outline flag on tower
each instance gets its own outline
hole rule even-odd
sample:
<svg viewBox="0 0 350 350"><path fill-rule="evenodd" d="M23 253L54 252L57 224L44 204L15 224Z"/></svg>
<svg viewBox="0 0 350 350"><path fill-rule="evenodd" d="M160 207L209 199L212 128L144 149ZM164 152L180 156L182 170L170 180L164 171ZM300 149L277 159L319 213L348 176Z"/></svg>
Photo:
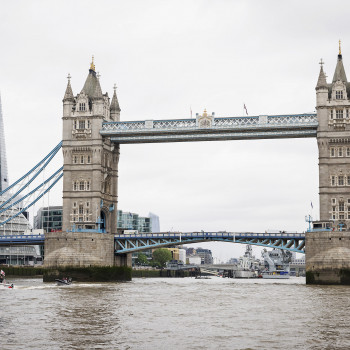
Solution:
<svg viewBox="0 0 350 350"><path fill-rule="evenodd" d="M313 204L311 200L311 207L313 210Z"/></svg>
<svg viewBox="0 0 350 350"><path fill-rule="evenodd" d="M244 103L244 108L246 112L246 113L248 116L248 112L245 104Z"/></svg>

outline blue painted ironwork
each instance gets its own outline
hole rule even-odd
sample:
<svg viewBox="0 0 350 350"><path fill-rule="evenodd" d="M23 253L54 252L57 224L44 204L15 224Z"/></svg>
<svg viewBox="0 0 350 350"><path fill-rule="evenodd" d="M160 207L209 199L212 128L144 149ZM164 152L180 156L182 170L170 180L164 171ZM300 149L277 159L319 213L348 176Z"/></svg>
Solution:
<svg viewBox="0 0 350 350"><path fill-rule="evenodd" d="M0 192L0 196L4 194L18 184L36 170L38 169L38 170L30 180L15 193L12 196L2 203L1 202L0 208L1 208L7 204L13 199L19 195L29 184L33 182L38 175L43 171L60 149L62 146L62 140L54 149L27 173L4 190Z"/></svg>
<svg viewBox="0 0 350 350"><path fill-rule="evenodd" d="M223 140L246 139L281 138L316 137L317 127L318 127L317 114L309 114L263 116L220 118L213 118L212 125L204 127L197 125L196 119L160 120L135 121L115 122L107 122L103 123L100 133L105 136L110 137L113 142L120 143L140 143L163 142L198 141Z"/></svg>
<svg viewBox="0 0 350 350"><path fill-rule="evenodd" d="M44 244L45 236L43 235L7 235L5 236L0 236L0 246L4 246L23 245L42 245Z"/></svg>
<svg viewBox="0 0 350 350"><path fill-rule="evenodd" d="M47 193L51 190L51 189L63 176L63 172L61 172L47 189L36 198L33 201L23 208L22 208L14 215L2 222L0 222L0 226L5 224L15 218L28 209L33 205Z"/></svg>
<svg viewBox="0 0 350 350"><path fill-rule="evenodd" d="M120 234L114 236L115 244L115 254L120 254L136 252L145 250L177 245L195 243L214 241L233 243L247 244L272 248L282 249L300 253L305 253L305 233L243 233L221 232L192 232L188 233L172 232L168 233L164 233L132 234L128 235ZM0 246L21 245L44 245L45 235L11 235L9 236L0 236ZM97 230L76 229L74 232L97 232Z"/></svg>
<svg viewBox="0 0 350 350"><path fill-rule="evenodd" d="M192 232L188 233L172 232L166 233L130 234L121 234L115 235L115 254L129 253L169 246L174 246L184 244L212 241L217 241L233 243L249 244L254 245L272 248L277 248L305 254L305 233L244 233L222 232Z"/></svg>
<svg viewBox="0 0 350 350"><path fill-rule="evenodd" d="M81 232L98 233L106 233L106 230L99 227L96 229L77 228L75 224L74 223L71 230L67 230L67 232ZM97 222L98 224L98 221Z"/></svg>

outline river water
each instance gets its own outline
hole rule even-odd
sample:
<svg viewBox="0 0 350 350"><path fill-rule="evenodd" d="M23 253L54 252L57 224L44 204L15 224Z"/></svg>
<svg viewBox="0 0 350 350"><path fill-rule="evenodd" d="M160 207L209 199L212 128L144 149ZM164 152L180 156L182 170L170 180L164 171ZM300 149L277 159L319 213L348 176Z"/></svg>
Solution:
<svg viewBox="0 0 350 350"><path fill-rule="evenodd" d="M39 279L12 279L15 289L0 288L1 303L0 316L0 349L167 349L350 349L350 287L340 286L306 286L304 278L292 278L288 280L266 280L258 279L242 280L213 277L205 280L190 278L135 279L129 283L76 283L70 286L60 287L50 283L44 283Z"/></svg>

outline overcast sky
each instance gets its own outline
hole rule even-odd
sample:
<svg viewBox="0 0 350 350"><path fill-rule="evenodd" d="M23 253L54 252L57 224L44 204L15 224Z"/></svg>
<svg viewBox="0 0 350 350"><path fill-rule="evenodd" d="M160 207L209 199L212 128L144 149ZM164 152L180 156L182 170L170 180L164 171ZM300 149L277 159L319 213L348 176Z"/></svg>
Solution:
<svg viewBox="0 0 350 350"><path fill-rule="evenodd" d="M112 96L114 82L118 87L118 97L121 108L121 120L170 119L187 118L206 109L220 117L242 116L244 102L250 115L295 114L315 111L315 88L320 68L318 62L323 58L328 81L333 77L338 51L338 40L343 39L342 50L346 72L350 61L349 25L350 3L343 1L170 1L2 1L0 15L1 50L0 59L0 81L10 182L14 181L48 153L62 138L62 101L69 72L74 95L80 92L87 76L92 54L95 58L96 70L100 72L102 90ZM122 145L119 167L119 209L147 215L150 211L160 216L161 230L199 231L264 231L268 229L302 231L306 230L305 215L311 213L311 200L314 206L314 217L318 218L318 158L316 139L271 140ZM245 249L242 245L210 243L202 246L212 249L215 256L224 259L241 254ZM32 210L31 214L44 205L61 205L62 184ZM61 156L54 166L59 167L62 162Z"/></svg>

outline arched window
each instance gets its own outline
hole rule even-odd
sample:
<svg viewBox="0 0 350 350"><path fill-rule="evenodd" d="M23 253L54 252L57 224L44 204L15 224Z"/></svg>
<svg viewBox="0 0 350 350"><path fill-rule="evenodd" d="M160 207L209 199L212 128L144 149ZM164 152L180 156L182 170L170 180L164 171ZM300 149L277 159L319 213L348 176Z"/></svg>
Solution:
<svg viewBox="0 0 350 350"><path fill-rule="evenodd" d="M80 191L84 191L84 181L80 181L79 189Z"/></svg>

